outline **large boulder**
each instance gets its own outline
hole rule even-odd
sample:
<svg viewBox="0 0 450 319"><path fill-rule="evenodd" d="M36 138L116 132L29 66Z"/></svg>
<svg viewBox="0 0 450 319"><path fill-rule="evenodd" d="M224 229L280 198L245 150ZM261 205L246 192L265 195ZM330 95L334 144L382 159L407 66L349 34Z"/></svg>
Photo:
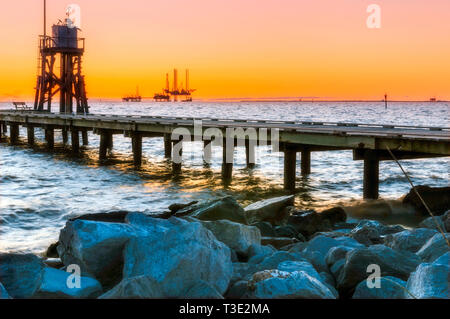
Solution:
<svg viewBox="0 0 450 319"><path fill-rule="evenodd" d="M261 245L261 236L260 232L258 228L253 226L248 226L243 224L232 222L228 220L220 220L218 221L202 221L202 225L211 231L218 240L222 242L235 251L240 254L247 255L248 250L250 246L255 245Z"/></svg>
<svg viewBox="0 0 450 319"><path fill-rule="evenodd" d="M436 216L432 217L429 217L425 219L420 222L419 227L424 228L432 229L433 230L437 230L446 231L446 227L442 218L440 217L442 216Z"/></svg>
<svg viewBox="0 0 450 319"><path fill-rule="evenodd" d="M44 268L45 266L41 259L34 255L30 254L12 254L0 253L0 281L10 296L17 299L28 298L32 297L38 289L41 284L44 273Z"/></svg>
<svg viewBox="0 0 450 319"><path fill-rule="evenodd" d="M67 222L65 228L61 230L59 240L58 253L63 263L67 266L73 264L80 266L82 273L92 275L101 282L104 287L111 287L118 283L121 279L123 266L123 249L130 238L141 235L144 236L146 232L143 230L138 230L130 225L123 223L113 223L79 220Z"/></svg>
<svg viewBox="0 0 450 319"><path fill-rule="evenodd" d="M225 292L229 284L233 271L232 267L230 249L224 244L216 239L212 233L199 222L190 222L174 217L167 220L148 217L137 214L129 214L127 217L129 224L147 230L147 235L139 238L131 238L126 245L124 252L124 261L123 278L129 278L139 276L146 276L152 278L157 283L161 298L169 298L182 297L182 293L201 280L211 285L221 294Z"/></svg>
<svg viewBox="0 0 450 319"><path fill-rule="evenodd" d="M274 198L268 199L256 202L244 208L245 214L247 219L249 223L253 223L261 221L267 221L273 224L277 224L284 220L288 216L289 211L283 209L294 204L294 196L292 195Z"/></svg>
<svg viewBox="0 0 450 319"><path fill-rule="evenodd" d="M436 188L432 187L426 186L416 186L417 191L434 215L441 215L450 209L450 187L438 187ZM429 214L427 210L420 199L417 195L413 188L403 199L403 203L413 205L420 214L425 215Z"/></svg>
<svg viewBox="0 0 450 319"><path fill-rule="evenodd" d="M6 290L2 284L0 282L0 300L5 299L11 299L11 298Z"/></svg>
<svg viewBox="0 0 450 319"><path fill-rule="evenodd" d="M318 236L311 239L308 243L307 247L303 250L302 255L312 263L317 270L317 271L321 272L325 271L325 272L329 271L328 267L325 260L327 254L330 249L334 247L340 246L344 246L352 248L360 248L365 247L352 238L348 237L343 237L333 238L325 236Z"/></svg>
<svg viewBox="0 0 450 319"><path fill-rule="evenodd" d="M404 250L415 253L432 237L438 232L432 229L422 228L416 228L418 229L408 230L386 236L384 240L384 244L389 247L393 248L395 250Z"/></svg>
<svg viewBox="0 0 450 319"><path fill-rule="evenodd" d="M273 227L269 222L257 222L250 225L255 226L260 230L262 236L269 237L275 237L276 235L275 229Z"/></svg>
<svg viewBox="0 0 450 319"><path fill-rule="evenodd" d="M367 271L369 265L378 265L380 269L380 276L392 276L403 280L407 280L411 272L413 272L420 263L420 258L415 254L403 251L400 252L383 245L375 245L365 248L355 249L347 254L345 263L337 279L337 287L339 291L345 295L352 293L357 284L364 280L370 275Z"/></svg>
<svg viewBox="0 0 450 319"><path fill-rule="evenodd" d="M174 215L178 217L188 215L196 218L200 220L205 220L209 221L216 220L228 220L239 223L248 224L245 215L244 210L239 204L236 199L231 196L227 196L222 198L217 199L188 206L188 207L178 210Z"/></svg>
<svg viewBox="0 0 450 319"><path fill-rule="evenodd" d="M120 283L110 290L104 294L99 297L99 299L152 299L159 298L161 294L158 284L153 278L146 276L135 276L137 277L127 278L123 279Z"/></svg>
<svg viewBox="0 0 450 319"><path fill-rule="evenodd" d="M445 234L446 240L441 233L437 233L426 242L420 249L417 254L423 261L428 262L432 262L436 260L436 259L444 254L449 251L449 247L446 241L450 240L450 234Z"/></svg>
<svg viewBox="0 0 450 319"><path fill-rule="evenodd" d="M406 282L400 279L390 276L385 277L380 277L380 286L378 289L377 287L369 288L365 279L357 285L354 293L352 298L355 299L405 299L406 289L405 291Z"/></svg>
<svg viewBox="0 0 450 319"><path fill-rule="evenodd" d="M102 287L100 283L93 278L85 277L80 277L80 286L71 288L69 287L68 282L73 283L73 279L68 277L72 274L65 271L47 267L44 271L43 279L38 291L34 294L33 298L48 298L53 299L60 298L58 299L67 298L94 298L99 296L102 292Z"/></svg>
<svg viewBox="0 0 450 319"><path fill-rule="evenodd" d="M442 263L437 260L433 264L427 263L420 264L416 271L412 273L407 283L407 288L412 296L408 296L408 298L430 299L450 299L450 266L448 263L448 255L446 258L447 263Z"/></svg>
<svg viewBox="0 0 450 319"><path fill-rule="evenodd" d="M288 272L276 270L267 270L254 274L248 284L249 294L252 298L261 299L337 299L331 291L325 284L303 271Z"/></svg>
<svg viewBox="0 0 450 319"><path fill-rule="evenodd" d="M188 299L224 299L222 295L210 284L204 281L200 280L200 281L196 283L191 287L184 293L182 295L183 298Z"/></svg>
<svg viewBox="0 0 450 319"><path fill-rule="evenodd" d="M332 230L332 226L331 222L320 214L314 211L294 211L288 219L287 223L291 226L298 232L302 234L303 236L308 237L312 236L314 233L322 231L328 231Z"/></svg>

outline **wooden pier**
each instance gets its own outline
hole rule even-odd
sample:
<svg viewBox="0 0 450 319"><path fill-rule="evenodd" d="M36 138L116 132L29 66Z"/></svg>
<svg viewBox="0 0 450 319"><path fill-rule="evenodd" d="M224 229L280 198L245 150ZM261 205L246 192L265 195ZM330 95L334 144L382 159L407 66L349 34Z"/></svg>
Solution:
<svg viewBox="0 0 450 319"><path fill-rule="evenodd" d="M222 176L227 180L232 178L233 161L227 160L226 148L233 150L237 146L246 146L247 163L250 168L254 165L254 154L251 150L260 145L269 145L274 142L269 137L276 133L279 150L284 153L284 188L289 191L295 191L296 170L296 153L301 152L301 175L311 174L311 152L321 152L335 150L353 150L353 159L364 161L364 199L378 199L379 169L379 161L393 160L387 150L391 150L398 159L411 159L450 156L450 127L433 127L321 122L224 119L180 117L102 115L76 115L10 110L12 111L0 111L0 135L5 136L9 128L9 143L13 145L19 142L19 126L27 127L27 141L30 146L34 144L34 128L39 127L45 129L45 137L49 150L54 147L54 130L61 130L66 142L70 133L73 152L80 152L80 133L83 145L88 145L88 130L100 135L99 160L107 159L107 151L113 148L113 136L119 134L130 137L135 165L140 167L142 160L142 148L143 138L164 137L165 156L174 159L175 149L180 156L182 152L182 142L197 141L205 141L205 158L210 157L211 141L206 131L211 128L221 131L223 138L223 154ZM242 129L243 134L234 135L232 139L226 139L229 129ZM173 161L173 169L175 173L181 173L182 163L178 161ZM200 120L202 125L200 132L194 127ZM180 129L187 134L172 134ZM246 134L251 130L256 131L256 135ZM264 139L268 134L269 140Z"/></svg>

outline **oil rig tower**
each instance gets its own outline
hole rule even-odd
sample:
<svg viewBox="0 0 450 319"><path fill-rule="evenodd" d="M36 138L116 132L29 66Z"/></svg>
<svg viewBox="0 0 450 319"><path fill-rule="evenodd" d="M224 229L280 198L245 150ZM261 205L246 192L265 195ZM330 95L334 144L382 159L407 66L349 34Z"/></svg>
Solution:
<svg viewBox="0 0 450 319"><path fill-rule="evenodd" d="M52 36L47 36L44 25L44 35L39 36L39 49L38 76L36 88L34 109L37 111L46 111L51 112L52 101L54 96L59 93L59 109L60 113L74 113L74 101L76 102L76 113L89 113L89 108L86 95L85 84L85 79L82 73L82 59L85 49L85 38L78 38L79 29L73 25L71 18L67 17L63 23L61 22L52 26ZM59 75L56 71L57 69L56 64L59 60Z"/></svg>

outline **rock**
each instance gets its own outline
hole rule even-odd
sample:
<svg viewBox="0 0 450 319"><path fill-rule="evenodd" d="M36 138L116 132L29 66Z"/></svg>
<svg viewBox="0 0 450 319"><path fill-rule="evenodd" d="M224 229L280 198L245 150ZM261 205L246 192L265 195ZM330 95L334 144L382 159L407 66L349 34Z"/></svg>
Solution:
<svg viewBox="0 0 450 319"><path fill-rule="evenodd" d="M46 266L57 269L60 269L64 267L64 265L61 260L60 258L48 258L43 261Z"/></svg>
<svg viewBox="0 0 450 319"><path fill-rule="evenodd" d="M299 240L295 238L277 237L262 237L261 240L261 244L264 245L270 245L276 248L277 249L279 249L285 246L297 243Z"/></svg>
<svg viewBox="0 0 450 319"><path fill-rule="evenodd" d="M299 243L294 243L287 246L282 247L281 251L282 250L284 250L293 253L300 253L307 247L308 243L306 242L297 242Z"/></svg>
<svg viewBox="0 0 450 319"><path fill-rule="evenodd" d="M248 282L249 281L240 280L233 284L227 292L226 294L226 298L229 299L240 299L245 298L247 292Z"/></svg>
<svg viewBox="0 0 450 319"><path fill-rule="evenodd" d="M443 220L445 230L443 231L448 232L450 232L450 210L448 210L442 217L442 222Z"/></svg>
<svg viewBox="0 0 450 319"><path fill-rule="evenodd" d="M99 297L99 299L152 299L159 298L163 295L161 291L158 286L158 283L154 279L147 276L136 276L138 277L127 278L123 279L120 283L110 290L104 294Z"/></svg>
<svg viewBox="0 0 450 319"><path fill-rule="evenodd" d="M57 247L59 244L59 242L55 242L57 243L54 243L49 246L44 254L45 257L50 258L59 258L58 252L57 251Z"/></svg>
<svg viewBox="0 0 450 319"><path fill-rule="evenodd" d="M420 260L417 255L403 251L400 252L383 245L374 245L364 248L356 249L348 253L346 257L346 261L337 280L337 287L339 291L345 295L351 294L356 285L367 278L371 273L367 273L368 266L374 264L380 267L381 276L391 276L399 278L403 280L407 280L411 272L420 264Z"/></svg>
<svg viewBox="0 0 450 319"><path fill-rule="evenodd" d="M431 187L424 185L426 186L416 186L417 191L434 215L441 215L450 209L450 187L443 187L437 188ZM413 188L404 198L403 201L404 204L409 204L415 207L418 212L425 216L429 214L422 202L417 195Z"/></svg>
<svg viewBox="0 0 450 319"><path fill-rule="evenodd" d="M405 290L406 282L400 279L390 276L385 277L380 277L380 288L369 288L365 279L357 285L354 293L352 298L355 299L404 299L406 291Z"/></svg>
<svg viewBox="0 0 450 319"><path fill-rule="evenodd" d="M189 211L185 208L191 207L199 202L197 201L190 201L192 202L181 204L179 203L175 203L169 206L168 209L172 212L170 213L174 214L179 211L183 209L187 212ZM193 211L192 209L191 213Z"/></svg>
<svg viewBox="0 0 450 319"><path fill-rule="evenodd" d="M248 284L251 295L252 298L263 299L335 299L335 297L328 287L320 281L303 271L289 272L285 272L277 270L268 270L254 274Z"/></svg>
<svg viewBox="0 0 450 319"><path fill-rule="evenodd" d="M356 248L352 247L342 246L336 246L329 249L329 250L325 257L326 264L330 267L340 260L345 259L348 253Z"/></svg>
<svg viewBox="0 0 450 319"><path fill-rule="evenodd" d="M186 293L182 294L183 299L224 299L222 295L212 286L208 283L204 281L201 280L190 288L188 289Z"/></svg>
<svg viewBox="0 0 450 319"><path fill-rule="evenodd" d="M70 218L69 221L81 220L98 221L102 222L121 223L125 223L126 216L127 216L129 212L127 211L110 211L112 212L99 213L89 214L85 214L74 218Z"/></svg>
<svg viewBox="0 0 450 319"><path fill-rule="evenodd" d="M250 263L236 262L238 263L233 263L233 274L232 278L230 282L233 284L239 281L245 280L249 280L251 277L251 275L258 271L256 267L257 267L256 264L252 263L248 262Z"/></svg>
<svg viewBox="0 0 450 319"><path fill-rule="evenodd" d="M43 280L38 290L33 297L42 299L81 298L95 298L102 294L102 286L97 280L87 277L80 277L80 288L75 287L70 289L67 282L72 283L74 282L68 277L73 274L60 270L47 267L44 270Z"/></svg>
<svg viewBox="0 0 450 319"><path fill-rule="evenodd" d="M76 264L80 266L82 273L90 274L100 281L105 288L111 287L120 282L122 276L123 262L123 249L131 237L145 235L147 231L141 230L139 231L130 225L123 223L111 223L81 220L68 221L65 228L61 230L59 240L58 252L62 260L65 265Z"/></svg>
<svg viewBox="0 0 450 319"><path fill-rule="evenodd" d="M147 236L138 238L131 238L126 245L124 252L124 260L123 277L127 278L145 275L155 280L164 298L171 298L182 297L181 293L201 280L211 285L222 295L228 287L233 271L230 255L230 249L224 244L216 239L213 234L198 222L188 222L182 219L172 217L167 220L148 217L136 214L130 214L127 216L129 224L147 229Z"/></svg>
<svg viewBox="0 0 450 319"><path fill-rule="evenodd" d="M326 219L330 221L331 225L333 225L337 223L344 223L347 219L347 215L345 211L342 207L333 207L335 208L328 209L323 211L319 213L322 218L322 219Z"/></svg>
<svg viewBox="0 0 450 319"><path fill-rule="evenodd" d="M329 220L325 219L318 213L314 211L297 211L292 214L288 219L287 223L291 226L298 232L307 237L309 237L315 233L321 231L329 231L332 229L332 225Z"/></svg>
<svg viewBox="0 0 450 319"><path fill-rule="evenodd" d="M253 223L250 225L258 227L261 233L261 236L268 237L276 237L276 234L274 229L272 225L268 222L255 222L257 223Z"/></svg>
<svg viewBox="0 0 450 319"><path fill-rule="evenodd" d="M292 205L294 201L294 195L288 195L290 196L285 196L268 199L256 202L244 208L245 213L247 220L251 223L262 221L267 221L276 224L288 217L286 215L290 212L283 211L283 208Z"/></svg>
<svg viewBox="0 0 450 319"><path fill-rule="evenodd" d="M441 233L437 233L427 241L419 251L417 251L417 255L425 262L432 262L436 259L444 254L449 251L449 247L446 240L444 238ZM450 234L446 234L447 240L450 240Z"/></svg>
<svg viewBox="0 0 450 319"><path fill-rule="evenodd" d="M416 228L418 229L408 230L386 236L384 240L384 244L389 247L393 248L395 250L403 250L408 251L414 253L418 251L427 241L437 233L435 230L424 228Z"/></svg>
<svg viewBox="0 0 450 319"><path fill-rule="evenodd" d="M0 282L0 300L7 299L11 299L11 298L6 290L2 284Z"/></svg>
<svg viewBox="0 0 450 319"><path fill-rule="evenodd" d="M313 265L306 261L292 261L288 260L280 263L277 268L278 270L286 272L305 271L307 274L321 281L323 279L320 275L313 266Z"/></svg>
<svg viewBox="0 0 450 319"><path fill-rule="evenodd" d="M439 263L423 263L417 267L416 271L412 273L407 283L407 288L411 295L406 296L409 298L428 299L450 299L450 267L448 263L446 265Z"/></svg>
<svg viewBox="0 0 450 319"><path fill-rule="evenodd" d="M436 218L430 217L429 217L423 220L419 225L420 228L426 228L434 230L439 230L439 227L442 231L444 231L446 226L445 225L442 219L437 216L434 217Z"/></svg>
<svg viewBox="0 0 450 319"><path fill-rule="evenodd" d="M40 286L44 272L44 264L41 259L34 255L30 254L10 254L0 253L0 281L10 296L18 299L29 298L33 296Z"/></svg>
<svg viewBox="0 0 450 319"><path fill-rule="evenodd" d="M218 240L222 242L230 248L234 250L239 254L247 255L247 251L251 245L261 245L261 235L259 229L256 227L233 222L226 220L220 220L218 221L202 221L202 225L211 231Z"/></svg>
<svg viewBox="0 0 450 319"><path fill-rule="evenodd" d="M200 220L214 221L215 220L228 220L239 223L248 224L245 215L244 210L237 202L232 196L227 196L222 198L205 202L190 206L188 208L182 209L176 212L175 216L183 216L188 214Z"/></svg>
<svg viewBox="0 0 450 319"><path fill-rule="evenodd" d="M448 252L437 258L433 263L433 264L438 265L450 265L450 252Z"/></svg>
<svg viewBox="0 0 450 319"><path fill-rule="evenodd" d="M365 247L352 238L348 237L344 237L332 238L324 236L318 236L311 239L308 243L307 247L303 250L303 256L310 261L319 272L325 271L325 272L329 271L328 267L325 260L327 254L329 250L333 247L342 246L346 246L352 248L360 248Z"/></svg>
<svg viewBox="0 0 450 319"><path fill-rule="evenodd" d="M260 245L251 245L248 249L247 254L250 259L256 256L263 256L265 257L269 255L272 255L276 250L273 246L267 245L266 246Z"/></svg>
<svg viewBox="0 0 450 319"><path fill-rule="evenodd" d="M365 224L361 226L358 226L355 228L350 232L350 236L360 243L367 246L371 246L370 245L382 243L381 235L380 234L377 228L369 224Z"/></svg>
<svg viewBox="0 0 450 319"><path fill-rule="evenodd" d="M279 226L275 227L275 232L276 236L274 237L279 237L296 238L298 233L295 229L295 228L289 225L285 226Z"/></svg>

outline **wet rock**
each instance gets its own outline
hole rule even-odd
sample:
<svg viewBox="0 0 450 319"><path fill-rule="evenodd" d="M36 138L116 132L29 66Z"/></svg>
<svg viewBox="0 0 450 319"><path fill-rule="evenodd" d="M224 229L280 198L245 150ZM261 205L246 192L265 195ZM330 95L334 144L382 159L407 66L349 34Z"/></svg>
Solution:
<svg viewBox="0 0 450 319"><path fill-rule="evenodd" d="M433 264L438 265L450 265L450 251L437 258L433 263Z"/></svg>
<svg viewBox="0 0 450 319"><path fill-rule="evenodd" d="M131 214L127 216L129 224L147 229L147 235L139 238L131 238L126 245L124 252L124 260L123 277L127 278L145 275L155 280L158 284L159 289L163 298L171 298L182 297L181 293L201 280L207 282L222 295L228 287L233 271L230 255L230 249L224 244L216 239L213 234L198 222L188 222L182 219L172 217L167 220L157 219L136 214Z"/></svg>
<svg viewBox="0 0 450 319"><path fill-rule="evenodd" d="M406 291L405 290L406 282L400 279L390 276L385 277L380 277L380 287L369 288L367 285L367 281L365 280L361 282L356 286L355 291L352 298L355 299L404 299Z"/></svg>
<svg viewBox="0 0 450 319"><path fill-rule="evenodd" d="M244 213L244 209L240 206L234 198L230 196L227 196L222 198L205 202L203 203L196 204L180 210L175 213L175 216L184 216L188 214L200 220L212 221L217 220L228 220L239 223L248 224Z"/></svg>
<svg viewBox="0 0 450 319"><path fill-rule="evenodd" d="M276 237L282 237L293 238L297 238L297 233L298 233L295 229L295 228L289 225L285 226L279 226L275 227L275 231Z"/></svg>
<svg viewBox="0 0 450 319"><path fill-rule="evenodd" d="M190 288L183 294L182 295L183 298L188 299L224 299L223 297L213 286L206 282L201 280Z"/></svg>
<svg viewBox="0 0 450 319"><path fill-rule="evenodd" d="M244 208L247 219L249 223L253 223L261 221L267 221L273 224L277 224L284 220L287 216L289 214L289 210L287 211L283 209L293 204L294 200L294 195L285 196L274 198L264 200L256 202Z"/></svg>
<svg viewBox="0 0 450 319"><path fill-rule="evenodd" d="M0 253L0 281L10 296L19 299L32 297L38 289L42 280L45 266L41 259L34 255L30 254L10 254Z"/></svg>
<svg viewBox="0 0 450 319"><path fill-rule="evenodd" d="M438 188L430 187L425 185L423 186L416 186L417 191L430 209L434 215L441 215L450 209L450 187L442 187ZM429 214L422 202L413 189L411 189L409 193L404 197L403 202L405 204L409 204L415 207L415 208L421 215L428 216Z"/></svg>
<svg viewBox="0 0 450 319"><path fill-rule="evenodd" d="M0 300L5 299L11 299L11 298L6 290L2 284L0 282Z"/></svg>
<svg viewBox="0 0 450 319"><path fill-rule="evenodd" d="M117 223L125 223L126 216L127 216L129 212L127 211L110 211L112 212L98 213L90 214L86 214L73 218L69 219L69 221L83 220L94 221L104 222Z"/></svg>
<svg viewBox="0 0 450 319"><path fill-rule="evenodd" d="M325 271L325 272L329 271L328 267L325 260L327 254L330 249L334 247L341 246L346 246L352 248L360 248L365 247L352 238L348 237L344 237L332 238L324 236L318 236L309 241L307 246L303 252L303 256L310 261L319 272Z"/></svg>
<svg viewBox="0 0 450 319"><path fill-rule="evenodd" d="M247 255L247 251L251 245L261 245L261 235L259 229L256 227L233 222L226 220L220 220L218 221L201 221L202 225L211 231L218 240L222 242L230 248L234 250L239 254Z"/></svg>
<svg viewBox="0 0 450 319"><path fill-rule="evenodd" d="M335 208L328 209L323 211L318 214L320 214L322 218L327 220L333 225L337 223L344 223L347 219L347 215L345 211L342 207L333 207Z"/></svg>
<svg viewBox="0 0 450 319"><path fill-rule="evenodd" d="M287 246L282 247L281 251L282 250L283 250L294 253L300 253L307 247L308 243L306 242L297 242L299 243L294 243Z"/></svg>
<svg viewBox="0 0 450 319"><path fill-rule="evenodd" d="M450 232L450 210L449 210L442 216L443 224L444 222L444 227L446 232Z"/></svg>
<svg viewBox="0 0 450 319"><path fill-rule="evenodd" d="M438 261L432 264L428 263L420 264L416 271L412 273L407 283L407 289L412 295L407 298L432 299L450 299L450 265L441 263L442 262Z"/></svg>
<svg viewBox="0 0 450 319"><path fill-rule="evenodd" d="M289 261L284 261L279 264L277 268L278 270L286 272L305 271L309 275L319 280L322 280L322 278L313 266L312 264L306 261L293 261L287 260Z"/></svg>
<svg viewBox="0 0 450 319"><path fill-rule="evenodd" d="M364 245L369 246L374 244L378 244L383 242L383 241L380 234L378 229L370 224L363 224L365 225L358 226L353 229L350 233L350 236L360 243Z"/></svg>
<svg viewBox="0 0 450 319"><path fill-rule="evenodd" d="M79 283L80 283L79 287L74 286L73 288L69 288L68 283L73 284L75 282L71 276L72 274L68 272L52 268L47 267L44 271L42 282L38 290L33 297L43 299L41 298L58 299L75 298L79 299L92 298L98 297L102 292L102 286L98 281L92 278L82 276Z"/></svg>
<svg viewBox="0 0 450 319"><path fill-rule="evenodd" d="M181 210L184 210L184 212L189 213L193 211L194 210L190 211L186 208L191 207L196 204L198 204L198 201L191 201L191 202L183 204L177 203L171 205L167 208L172 212L170 213L174 214Z"/></svg>
<svg viewBox="0 0 450 319"><path fill-rule="evenodd" d="M347 254L345 263L337 280L337 287L339 291L345 295L351 295L354 288L362 281L366 279L369 275L367 271L368 266L374 264L380 266L381 276L391 276L399 278L403 280L407 280L411 272L415 270L420 263L420 259L417 255L407 252L402 251L400 252L383 245L374 245L367 247L353 250Z"/></svg>
<svg viewBox="0 0 450 319"><path fill-rule="evenodd" d="M111 223L81 220L68 221L65 227L60 233L58 251L62 261L67 266L73 264L80 266L82 273L90 274L100 281L105 288L111 287L120 282L122 276L123 262L123 249L130 238L141 235L144 236L147 232L143 230L139 231L130 225L122 223Z"/></svg>
<svg viewBox="0 0 450 319"><path fill-rule="evenodd" d="M251 245L248 249L247 254L250 260L249 261L254 257L257 256L261 257L261 260L259 261L262 261L262 259L269 255L272 255L276 250L273 246L269 245L264 245L266 246L260 245Z"/></svg>
<svg viewBox="0 0 450 319"><path fill-rule="evenodd" d="M255 226L260 230L261 234L261 236L268 237L276 237L276 234L274 229L272 225L268 222L257 222L250 225Z"/></svg>
<svg viewBox="0 0 450 319"><path fill-rule="evenodd" d="M231 286L229 290L227 291L226 296L227 299L241 299L246 297L247 289L248 285L248 281L240 280L242 281L238 281L232 285Z"/></svg>
<svg viewBox="0 0 450 319"><path fill-rule="evenodd" d="M104 294L99 297L99 299L151 299L160 298L162 294L158 286L158 284L153 278L146 276L136 276L138 277L127 278L123 279L120 283L110 290Z"/></svg>
<svg viewBox="0 0 450 319"><path fill-rule="evenodd" d="M254 274L248 284L250 293L252 298L261 299L334 299L336 298L327 286L317 279L309 275L305 271L285 272L277 270L267 270Z"/></svg>
<svg viewBox="0 0 450 319"><path fill-rule="evenodd" d="M436 217L429 217L423 220L419 225L420 228L426 228L434 230L439 230L445 231L446 227L443 221L439 216L434 216Z"/></svg>
<svg viewBox="0 0 450 319"><path fill-rule="evenodd" d="M309 237L315 233L321 231L331 231L332 227L331 223L327 220L322 218L322 216L316 212L312 211L296 211L289 217L287 223L291 226L298 232L305 236L305 237Z"/></svg>
<svg viewBox="0 0 450 319"><path fill-rule="evenodd" d="M285 246L293 244L299 242L299 240L295 238L277 237L262 237L261 240L261 244L264 245L270 245L276 248L276 249L280 249Z"/></svg>
<svg viewBox="0 0 450 319"><path fill-rule="evenodd" d="M49 246L44 254L45 257L50 258L59 258L58 252L57 251L57 247L59 244L59 242L55 242L57 243L54 243Z"/></svg>
<svg viewBox="0 0 450 319"><path fill-rule="evenodd" d="M64 267L64 265L61 260L60 258L48 258L43 261L44 262L46 266L57 269L60 269Z"/></svg>
<svg viewBox="0 0 450 319"><path fill-rule="evenodd" d="M332 267L335 263L346 258L347 254L351 251L355 249L354 247L340 246L335 246L337 247L332 247L328 252L325 257L325 260L328 267Z"/></svg>
<svg viewBox="0 0 450 319"><path fill-rule="evenodd" d="M435 230L424 228L416 228L418 229L408 230L386 236L384 240L384 244L389 247L393 248L395 250L403 250L408 251L414 253L418 251L427 241L437 233Z"/></svg>
<svg viewBox="0 0 450 319"><path fill-rule="evenodd" d="M441 233L437 233L427 241L419 251L417 251L417 255L425 262L432 262L450 250L446 240L444 238ZM445 234L447 239L450 240L450 234Z"/></svg>

